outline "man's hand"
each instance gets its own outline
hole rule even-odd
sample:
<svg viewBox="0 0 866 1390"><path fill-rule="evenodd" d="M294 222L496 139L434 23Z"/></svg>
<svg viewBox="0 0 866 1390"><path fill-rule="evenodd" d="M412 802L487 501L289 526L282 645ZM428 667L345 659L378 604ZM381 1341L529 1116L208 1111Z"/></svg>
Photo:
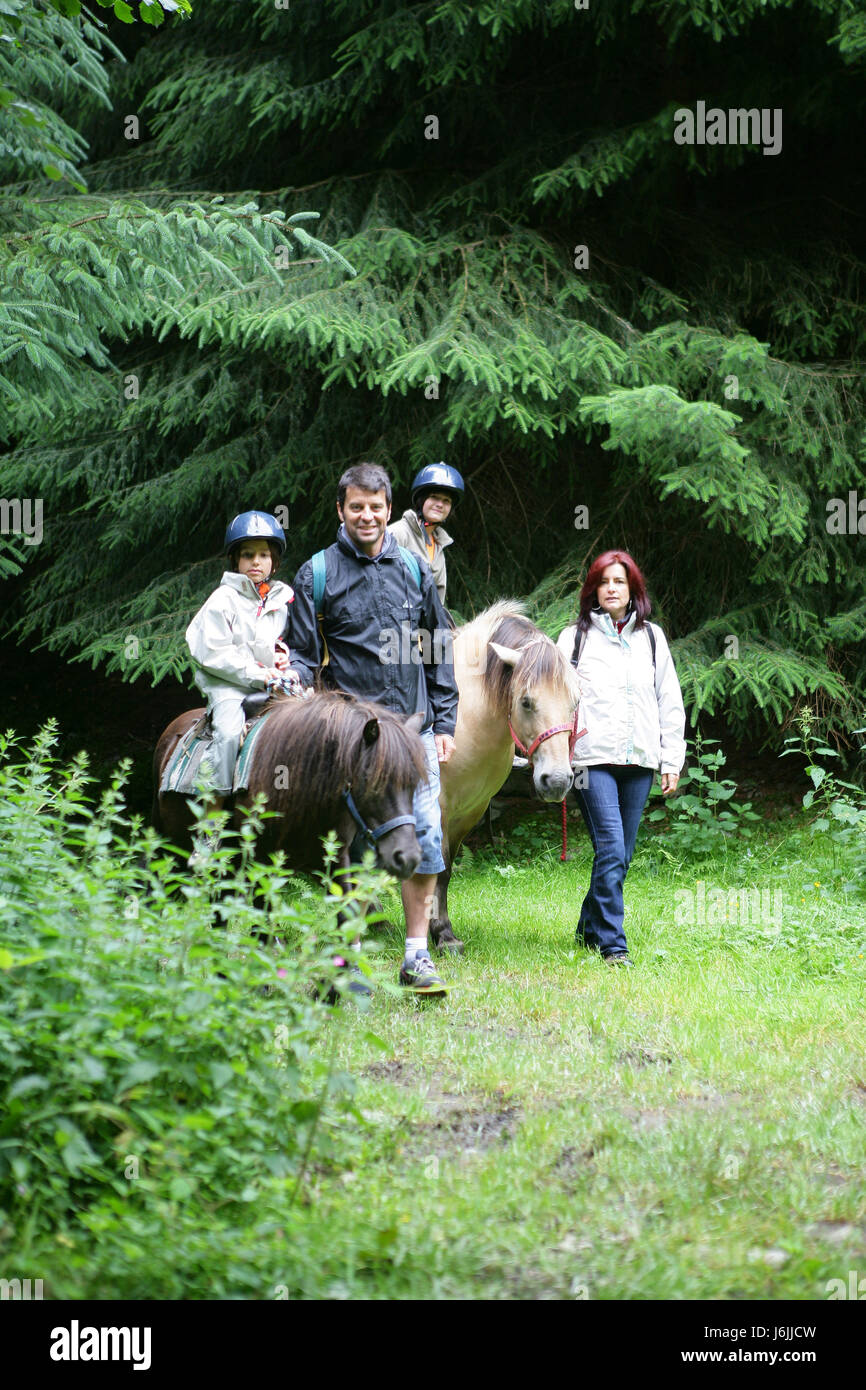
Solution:
<svg viewBox="0 0 866 1390"><path fill-rule="evenodd" d="M456 745L452 736L447 734L439 734L434 736L438 762L441 764L447 763L450 759L455 750Z"/></svg>
<svg viewBox="0 0 866 1390"><path fill-rule="evenodd" d="M679 773L661 773L661 788L663 795L667 796L676 791L679 779Z"/></svg>

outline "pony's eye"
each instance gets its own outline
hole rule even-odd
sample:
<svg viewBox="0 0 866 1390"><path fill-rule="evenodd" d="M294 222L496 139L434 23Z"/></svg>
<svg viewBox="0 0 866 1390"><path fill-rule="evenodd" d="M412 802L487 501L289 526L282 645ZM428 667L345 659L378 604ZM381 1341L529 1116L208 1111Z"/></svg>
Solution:
<svg viewBox="0 0 866 1390"><path fill-rule="evenodd" d="M531 710L533 707L533 701L530 696L524 695L521 700L521 704L524 710Z"/></svg>

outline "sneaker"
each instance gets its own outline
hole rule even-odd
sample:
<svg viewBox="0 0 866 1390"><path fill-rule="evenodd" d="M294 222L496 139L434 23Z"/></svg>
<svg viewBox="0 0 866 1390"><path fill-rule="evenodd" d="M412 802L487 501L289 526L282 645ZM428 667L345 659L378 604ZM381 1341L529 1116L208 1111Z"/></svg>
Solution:
<svg viewBox="0 0 866 1390"><path fill-rule="evenodd" d="M634 968L634 963L629 956L627 952L610 953L602 958L609 966L624 966Z"/></svg>
<svg viewBox="0 0 866 1390"><path fill-rule="evenodd" d="M193 850L187 861L187 868L194 869L206 865L220 846L220 837L218 832L210 832L196 837L193 844Z"/></svg>
<svg viewBox="0 0 866 1390"><path fill-rule="evenodd" d="M342 988L338 988L336 984L331 986L325 997L325 1002L329 1005L336 1005L344 995L348 994L357 1002L369 1000L372 996L373 990L366 977L357 964L348 961L342 957L334 957L334 964L340 973Z"/></svg>
<svg viewBox="0 0 866 1390"><path fill-rule="evenodd" d="M416 993L433 994L443 994L447 992L447 986L437 974L428 951L417 952L414 960L405 958L401 967L399 976L400 984Z"/></svg>

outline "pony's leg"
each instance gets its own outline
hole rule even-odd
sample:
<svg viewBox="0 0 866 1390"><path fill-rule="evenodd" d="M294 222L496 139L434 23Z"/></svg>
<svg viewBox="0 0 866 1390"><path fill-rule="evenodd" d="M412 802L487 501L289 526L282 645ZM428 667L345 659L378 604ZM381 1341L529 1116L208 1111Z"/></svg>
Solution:
<svg viewBox="0 0 866 1390"><path fill-rule="evenodd" d="M430 922L430 937L436 949L444 953L459 954L463 953L464 943L456 937L448 914L447 903L447 894L452 870L450 862L446 862L446 868L438 876Z"/></svg>
<svg viewBox="0 0 866 1390"><path fill-rule="evenodd" d="M325 1003L332 1006L340 1002L343 990L355 998L356 1003L360 999L369 1000L373 991L357 965L350 956L347 960L344 956L335 958L341 972L346 972L342 979L348 983L343 985L342 990L333 985L321 997ZM337 867L345 870L340 875L338 881L342 886L345 893L351 893L355 886L348 844L342 844ZM337 922L341 930L363 918L370 911L371 905L368 901L357 905L357 913L351 915L338 911ZM360 929L357 927L354 940L351 944L353 949L360 946Z"/></svg>

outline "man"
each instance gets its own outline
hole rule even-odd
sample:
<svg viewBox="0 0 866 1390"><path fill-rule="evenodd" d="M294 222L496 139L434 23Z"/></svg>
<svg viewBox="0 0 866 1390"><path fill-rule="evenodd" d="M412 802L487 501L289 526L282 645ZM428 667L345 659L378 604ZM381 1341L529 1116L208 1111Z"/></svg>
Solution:
<svg viewBox="0 0 866 1390"><path fill-rule="evenodd" d="M399 982L418 993L443 993L446 988L434 968L427 947L428 926L437 876L444 869L439 794L439 763L447 763L453 751L458 699L451 649L450 627L428 563L418 558L419 585L387 528L391 513L391 484L386 471L378 465L363 463L348 469L339 481L337 511L341 523L336 542L325 551L325 583L321 606L321 633L317 621L312 560L302 566L295 577L290 639L293 667L305 687L312 684L324 658L322 636L328 648L328 683L353 695L378 702L406 717L422 709L427 714L421 736L427 753L428 781L417 789L413 810L422 856L416 874L400 885L406 922L406 946Z"/></svg>

